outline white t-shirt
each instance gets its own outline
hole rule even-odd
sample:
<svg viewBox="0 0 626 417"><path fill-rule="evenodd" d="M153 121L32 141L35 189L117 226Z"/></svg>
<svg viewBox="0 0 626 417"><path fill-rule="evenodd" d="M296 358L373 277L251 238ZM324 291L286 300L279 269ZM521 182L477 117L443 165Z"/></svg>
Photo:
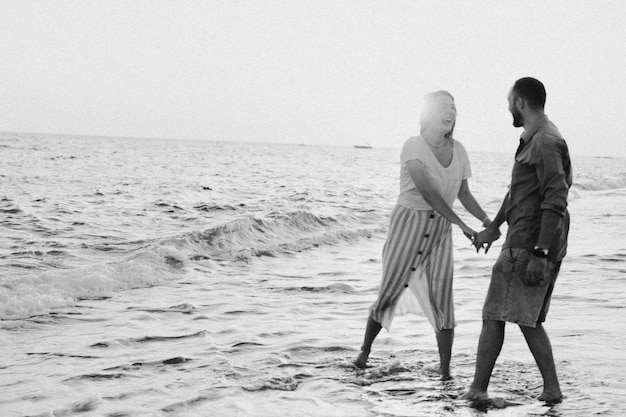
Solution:
<svg viewBox="0 0 626 417"><path fill-rule="evenodd" d="M449 167L443 167L437 159L426 142L421 136L408 138L401 151L400 192L398 199L398 204L409 209L420 210L432 210L432 208L424 199L417 189L408 171L406 164L409 160L419 160L426 166L430 180L434 187L451 207L457 196L462 181L471 177L471 169L467 152L461 143L453 138L453 157Z"/></svg>

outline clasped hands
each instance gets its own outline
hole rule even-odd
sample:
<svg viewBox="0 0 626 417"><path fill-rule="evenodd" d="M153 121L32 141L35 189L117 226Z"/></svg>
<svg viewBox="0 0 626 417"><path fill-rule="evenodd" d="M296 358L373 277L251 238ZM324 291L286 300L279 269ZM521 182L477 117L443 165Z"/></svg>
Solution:
<svg viewBox="0 0 626 417"><path fill-rule="evenodd" d="M483 248L486 254L490 248L493 242L500 238L501 234L498 228L495 229L488 227L477 233L475 232L471 234L465 233L466 236L471 240L472 244L476 249L477 253Z"/></svg>

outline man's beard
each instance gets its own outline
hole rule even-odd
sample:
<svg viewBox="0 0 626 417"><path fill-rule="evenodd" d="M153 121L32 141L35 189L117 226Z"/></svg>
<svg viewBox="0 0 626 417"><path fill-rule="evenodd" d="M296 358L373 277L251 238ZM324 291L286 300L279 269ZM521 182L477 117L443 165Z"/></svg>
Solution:
<svg viewBox="0 0 626 417"><path fill-rule="evenodd" d="M513 117L513 126L516 127L522 127L524 124L524 120L523 116L520 111L516 109L512 109L511 113Z"/></svg>

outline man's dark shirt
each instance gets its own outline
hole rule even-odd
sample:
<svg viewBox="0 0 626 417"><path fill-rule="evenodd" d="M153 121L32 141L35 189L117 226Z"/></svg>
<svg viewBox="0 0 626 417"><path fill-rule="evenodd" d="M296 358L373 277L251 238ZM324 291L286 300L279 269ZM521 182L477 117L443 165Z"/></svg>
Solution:
<svg viewBox="0 0 626 417"><path fill-rule="evenodd" d="M507 238L503 248L515 247L531 249L536 245L549 250L549 259L555 262L565 257L569 227L569 214L567 210L567 195L572 182L571 163L567 146L562 136L554 124L544 115L537 120L535 124L522 135L520 148L516 154L505 217L508 224Z"/></svg>

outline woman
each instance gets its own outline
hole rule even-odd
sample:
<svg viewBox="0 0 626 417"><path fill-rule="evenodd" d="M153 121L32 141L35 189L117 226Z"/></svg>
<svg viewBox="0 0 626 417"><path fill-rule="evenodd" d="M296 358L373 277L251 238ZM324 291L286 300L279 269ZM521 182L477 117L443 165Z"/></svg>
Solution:
<svg viewBox="0 0 626 417"><path fill-rule="evenodd" d="M469 190L468 179L471 175L469 160L464 147L452 137L456 119L456 109L453 96L445 91L437 91L426 95L420 121L420 135L406 140L401 153L400 195L391 215L389 231L383 250L383 276L377 299L371 306L363 344L355 365L360 368L365 368L372 344L382 327L389 329L395 313L416 312L415 306L420 307L435 329L440 359L440 369L441 379L451 379L449 369L455 326L452 289L453 269L451 224L456 224L471 241L476 233L460 219L451 207L457 197L466 209L486 226L491 222Z"/></svg>

